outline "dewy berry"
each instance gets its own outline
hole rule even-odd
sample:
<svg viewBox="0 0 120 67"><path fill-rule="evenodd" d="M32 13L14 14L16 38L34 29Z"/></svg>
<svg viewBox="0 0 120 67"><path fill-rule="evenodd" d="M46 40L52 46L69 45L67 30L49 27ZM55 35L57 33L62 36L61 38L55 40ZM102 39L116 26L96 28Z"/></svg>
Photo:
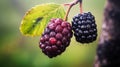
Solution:
<svg viewBox="0 0 120 67"><path fill-rule="evenodd" d="M70 23L67 22L62 20L63 19L56 18L58 19L51 19L51 20L45 30L40 40L40 45L39 45L42 50L43 53L47 55L47 56L51 58L61 54L61 53L65 51L66 48L70 43L72 35L72 28L70 24Z"/></svg>
<svg viewBox="0 0 120 67"><path fill-rule="evenodd" d="M97 36L97 27L96 29L97 26L95 22L94 16L89 12L87 13L85 13L79 14L74 17L72 21L72 28L74 32L74 36L75 36L77 42L84 43L90 43L96 40Z"/></svg>

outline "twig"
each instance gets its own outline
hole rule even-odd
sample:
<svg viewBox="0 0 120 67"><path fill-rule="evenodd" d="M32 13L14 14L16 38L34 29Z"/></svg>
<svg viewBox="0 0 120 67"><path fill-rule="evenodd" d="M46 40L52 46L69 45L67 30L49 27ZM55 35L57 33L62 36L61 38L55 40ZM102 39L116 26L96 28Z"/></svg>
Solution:
<svg viewBox="0 0 120 67"><path fill-rule="evenodd" d="M80 5L82 2L82 0L75 0L72 2L64 4L64 6L69 6L69 8L68 9L65 17L64 20L67 21L68 15L72 7L80 2ZM80 8L83 6L81 4ZM81 8L80 11L81 12L82 12Z"/></svg>

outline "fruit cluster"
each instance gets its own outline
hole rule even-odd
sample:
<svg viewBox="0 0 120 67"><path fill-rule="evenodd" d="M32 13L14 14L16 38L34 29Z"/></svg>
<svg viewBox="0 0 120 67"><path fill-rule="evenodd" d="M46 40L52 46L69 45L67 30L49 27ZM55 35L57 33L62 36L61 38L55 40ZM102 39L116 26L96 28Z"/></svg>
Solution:
<svg viewBox="0 0 120 67"><path fill-rule="evenodd" d="M90 12L87 13L79 14L74 17L72 23L72 27L69 22L63 21L63 20L59 18L55 19L51 19L51 20L45 30L40 40L40 48L41 48L43 53L44 53L49 57L51 58L61 54L61 53L65 51L66 48L70 43L72 35L73 35L72 30L74 31L74 35L76 39L76 41L80 42L81 43L90 43L96 40L97 36L97 30L94 17Z"/></svg>
<svg viewBox="0 0 120 67"><path fill-rule="evenodd" d="M69 46L71 39L73 35L72 30L73 30L76 41L82 43L90 43L96 40L97 38L97 26L95 22L95 18L90 12L86 13L83 13L82 8L82 0L75 0L72 2L64 5L68 5L69 7L65 16L64 21L61 19L60 18L52 19L51 20L48 24L48 25L45 30L42 36L41 37L39 45L42 50L43 53L47 55L47 56L51 58L61 54L61 53L65 51L66 47ZM68 22L66 22L68 17L68 15L72 6L77 4L78 2L80 5L80 14L77 15L73 17L72 24L72 25Z"/></svg>
<svg viewBox="0 0 120 67"><path fill-rule="evenodd" d="M72 28L74 32L74 35L77 41L81 43L90 43L96 40L97 36L97 27L96 29L97 25L96 27L94 16L89 12L87 13L85 13L79 14L75 16L74 17L72 21Z"/></svg>
<svg viewBox="0 0 120 67"><path fill-rule="evenodd" d="M65 51L66 47L70 44L71 39L73 32L72 34L72 29L70 23L67 22L62 20L63 19L58 18L56 19L51 19L51 20L45 30L43 34L42 35L41 40L40 38L40 43L39 44L41 45L39 45L42 50L42 52L46 54L47 56L51 58L61 54L61 53Z"/></svg>

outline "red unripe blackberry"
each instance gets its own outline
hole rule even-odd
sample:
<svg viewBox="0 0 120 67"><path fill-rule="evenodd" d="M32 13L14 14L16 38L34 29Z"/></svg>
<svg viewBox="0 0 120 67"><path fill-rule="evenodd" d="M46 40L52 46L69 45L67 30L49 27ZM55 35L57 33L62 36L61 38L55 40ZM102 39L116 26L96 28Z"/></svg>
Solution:
<svg viewBox="0 0 120 67"><path fill-rule="evenodd" d="M56 44L56 39L53 37L52 36L49 40L49 43L53 45Z"/></svg>
<svg viewBox="0 0 120 67"><path fill-rule="evenodd" d="M39 42L40 45L39 46L42 50L43 53L47 55L47 56L51 58L61 54L61 53L65 51L66 48L70 43L72 35L72 28L70 24L70 23L67 22L62 20L63 19L58 18L56 19L51 19L51 20L45 30L44 33L43 33L41 38L40 39L40 44Z"/></svg>
<svg viewBox="0 0 120 67"><path fill-rule="evenodd" d="M76 15L73 19L72 22L72 30L73 28L75 38L77 42L84 43L90 43L96 40L97 36L97 26L95 22L94 16L89 12L88 13L84 13Z"/></svg>

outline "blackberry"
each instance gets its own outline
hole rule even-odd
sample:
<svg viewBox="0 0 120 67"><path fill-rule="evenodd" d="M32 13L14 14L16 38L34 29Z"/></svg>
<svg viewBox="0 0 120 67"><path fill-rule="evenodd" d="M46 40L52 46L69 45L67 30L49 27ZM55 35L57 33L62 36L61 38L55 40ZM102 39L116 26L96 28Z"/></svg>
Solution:
<svg viewBox="0 0 120 67"><path fill-rule="evenodd" d="M84 13L76 15L73 19L72 22L72 30L73 28L75 38L77 42L84 43L90 43L96 40L97 36L97 25L96 25L94 16L89 12L88 13Z"/></svg>
<svg viewBox="0 0 120 67"><path fill-rule="evenodd" d="M112 40L104 41L104 43L100 43L97 49L97 53L98 59L100 62L100 67L120 67L120 54L119 56L120 50L120 39L110 39Z"/></svg>
<svg viewBox="0 0 120 67"><path fill-rule="evenodd" d="M42 50L42 52L48 56L50 58L54 57L61 54L61 53L65 51L66 47L69 46L73 32L72 34L72 28L70 24L70 23L67 22L62 20L63 19L58 18L56 19L51 19L51 20L45 30L41 37L39 45Z"/></svg>

